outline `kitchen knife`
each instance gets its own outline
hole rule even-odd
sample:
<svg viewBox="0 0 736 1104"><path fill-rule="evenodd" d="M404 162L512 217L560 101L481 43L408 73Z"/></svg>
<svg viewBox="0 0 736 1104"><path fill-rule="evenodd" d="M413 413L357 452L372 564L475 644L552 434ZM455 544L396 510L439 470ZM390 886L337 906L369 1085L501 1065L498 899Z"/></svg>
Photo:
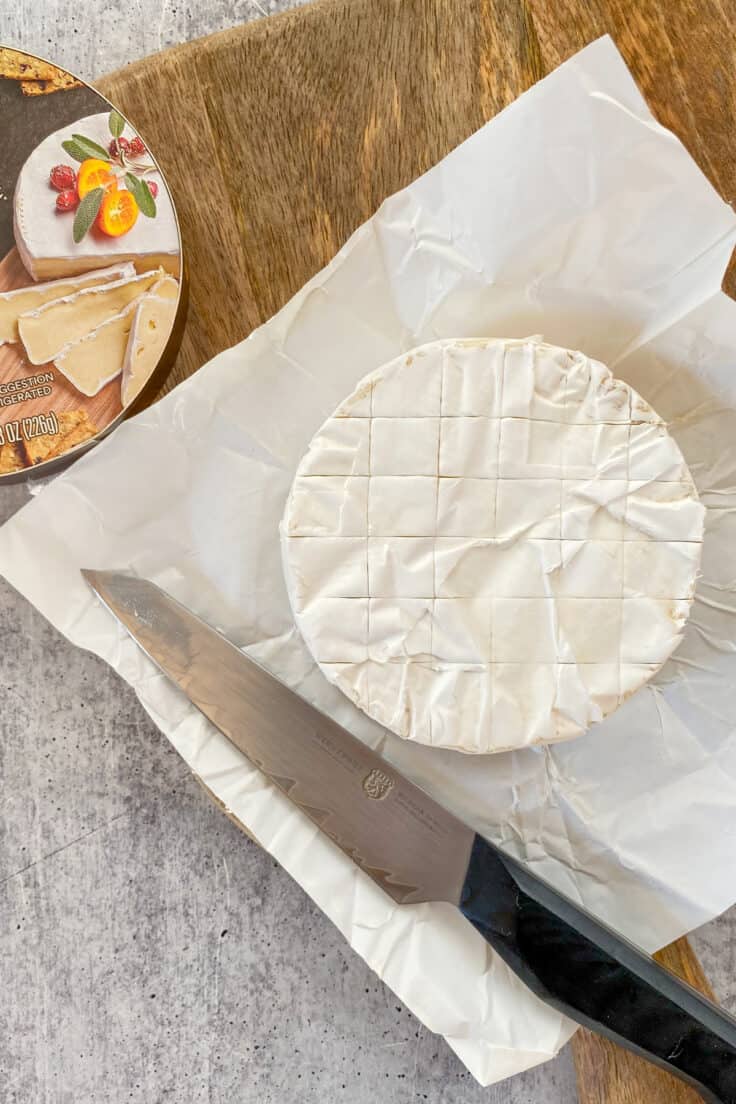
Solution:
<svg viewBox="0 0 736 1104"><path fill-rule="evenodd" d="M287 688L222 636L150 582L122 574L90 570L82 573L97 595L159 668L181 689L195 706L398 904L443 900L457 907L535 995L581 1024L656 1063L695 1087L710 1104L736 1104L736 1020L492 844L449 812L350 733Z"/></svg>

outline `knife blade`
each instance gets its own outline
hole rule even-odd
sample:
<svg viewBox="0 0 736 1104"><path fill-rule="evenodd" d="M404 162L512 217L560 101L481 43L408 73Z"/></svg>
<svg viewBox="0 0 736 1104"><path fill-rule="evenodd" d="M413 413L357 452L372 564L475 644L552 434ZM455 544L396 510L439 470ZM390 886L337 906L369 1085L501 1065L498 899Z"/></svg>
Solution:
<svg viewBox="0 0 736 1104"><path fill-rule="evenodd" d="M399 905L441 900L455 905L535 994L573 1019L663 1067L695 1087L710 1104L736 1104L736 1019L672 974L465 824L346 730L289 689L210 626L149 581L120 573L86 570L81 573L102 601L164 674L184 692L192 703Z"/></svg>

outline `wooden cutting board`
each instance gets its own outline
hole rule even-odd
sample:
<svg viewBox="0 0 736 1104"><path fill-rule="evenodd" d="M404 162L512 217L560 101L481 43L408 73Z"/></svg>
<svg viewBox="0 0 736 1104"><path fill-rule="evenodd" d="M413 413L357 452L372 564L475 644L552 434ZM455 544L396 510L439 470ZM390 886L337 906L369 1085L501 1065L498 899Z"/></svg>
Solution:
<svg viewBox="0 0 736 1104"><path fill-rule="evenodd" d="M181 352L166 389L181 381L217 352L237 342L276 311L333 256L354 229L372 214L384 198L407 184L564 59L603 33L611 33L657 117L680 137L723 197L736 195L736 104L732 28L736 17L730 0L541 0L320 0L312 5L174 49L132 65L98 82L100 89L128 115L155 150L176 198L191 278L190 316ZM582 1031L573 1040L581 1104L684 1104L701 1098L669 1076ZM707 983L687 941L682 939L660 955L664 963L707 992Z"/></svg>

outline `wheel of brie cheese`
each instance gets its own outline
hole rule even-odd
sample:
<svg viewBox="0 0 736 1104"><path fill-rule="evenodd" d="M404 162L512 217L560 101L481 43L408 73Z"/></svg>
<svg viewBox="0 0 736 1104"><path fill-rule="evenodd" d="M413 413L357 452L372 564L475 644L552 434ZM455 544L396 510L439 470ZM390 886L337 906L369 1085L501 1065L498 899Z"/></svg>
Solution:
<svg viewBox="0 0 736 1104"><path fill-rule="evenodd" d="M700 560L705 512L680 449L648 402L601 364L582 354L532 340L443 340L414 349L364 379L315 436L296 473L282 524L282 548L287 586L299 630L324 674L367 714L405 739L470 753L486 753L574 738L602 719L657 672L678 645L691 606Z"/></svg>
<svg viewBox="0 0 736 1104"><path fill-rule="evenodd" d="M109 110L77 120L43 139L30 154L19 173L14 196L14 230L16 244L24 266L36 281L78 274L125 261L133 261L139 271L161 268L177 278L180 274L180 242L175 213L168 191L158 170L148 174L147 179L157 185L156 219L139 218L130 231L117 238L89 232L79 243L72 239L73 219L60 216L49 198L49 168L61 161L69 160L61 144L80 132L101 147L107 147L110 140L108 122Z"/></svg>

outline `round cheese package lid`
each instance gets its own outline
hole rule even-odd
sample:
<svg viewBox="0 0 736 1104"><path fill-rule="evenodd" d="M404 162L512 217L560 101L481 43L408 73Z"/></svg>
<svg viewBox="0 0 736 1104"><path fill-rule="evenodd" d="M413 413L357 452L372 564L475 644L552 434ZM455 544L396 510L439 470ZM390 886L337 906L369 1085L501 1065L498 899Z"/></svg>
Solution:
<svg viewBox="0 0 736 1104"><path fill-rule="evenodd" d="M15 480L36 471L48 472L84 450L152 397L174 360L182 334L186 309L186 292L178 221L166 183L150 150L132 125L101 95L69 73L42 59L0 46L0 133L4 151L0 172L0 480Z"/></svg>
<svg viewBox="0 0 736 1104"><path fill-rule="evenodd" d="M634 390L588 356L533 340L442 340L413 350L365 378L317 433L297 470L282 523L282 548L287 585L298 627L323 673L371 717L401 736L429 745L480 754L569 739L603 718L655 674L677 646L691 606L700 560L705 512L679 448L656 413Z"/></svg>

